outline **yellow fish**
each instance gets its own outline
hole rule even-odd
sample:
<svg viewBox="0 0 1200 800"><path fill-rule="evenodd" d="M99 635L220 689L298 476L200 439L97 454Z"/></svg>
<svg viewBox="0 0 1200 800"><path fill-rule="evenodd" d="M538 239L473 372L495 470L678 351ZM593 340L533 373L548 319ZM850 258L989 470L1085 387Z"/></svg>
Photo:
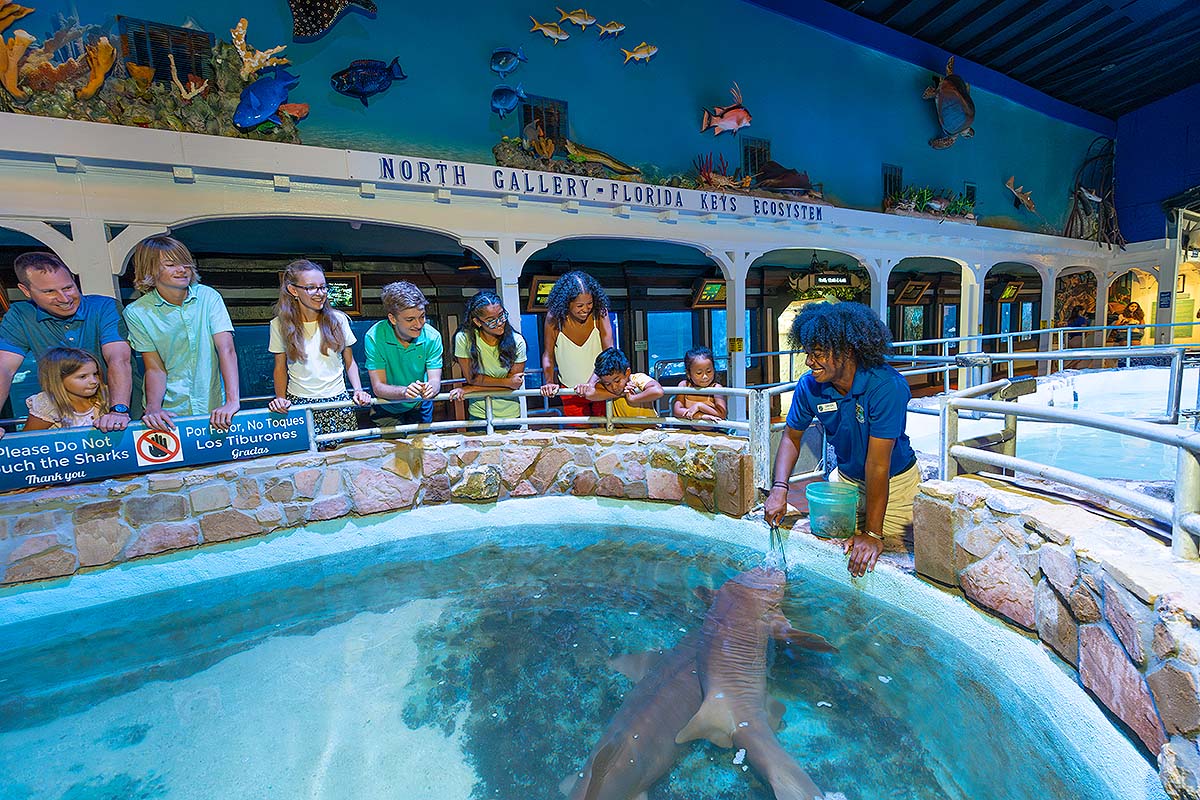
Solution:
<svg viewBox="0 0 1200 800"><path fill-rule="evenodd" d="M562 29L557 23L541 23L531 16L530 16L533 26L530 32L540 31L548 38L553 39L556 46L559 41L569 38L569 34Z"/></svg>
<svg viewBox="0 0 1200 800"><path fill-rule="evenodd" d="M601 38L608 36L616 37L627 27L623 24L616 21L612 21L609 23L597 27Z"/></svg>
<svg viewBox="0 0 1200 800"><path fill-rule="evenodd" d="M588 13L585 9L580 8L570 12L567 12L560 8L555 9L562 15L559 23L569 20L583 29L595 23L597 19Z"/></svg>
<svg viewBox="0 0 1200 800"><path fill-rule="evenodd" d="M627 63L631 60L647 61L659 51L658 46L652 45L642 42L631 51L622 49L621 51L625 54L625 61L622 63Z"/></svg>

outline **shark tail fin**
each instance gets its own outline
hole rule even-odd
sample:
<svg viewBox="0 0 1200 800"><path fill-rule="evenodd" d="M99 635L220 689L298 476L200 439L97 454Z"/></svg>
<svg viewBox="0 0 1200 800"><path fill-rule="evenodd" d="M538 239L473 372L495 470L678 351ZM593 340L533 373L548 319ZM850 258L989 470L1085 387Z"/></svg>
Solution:
<svg viewBox="0 0 1200 800"><path fill-rule="evenodd" d="M723 703L713 702L706 698L694 716L675 737L676 744L681 744L697 739L705 739L722 748L733 747L732 735L736 727L736 723L727 705Z"/></svg>
<svg viewBox="0 0 1200 800"><path fill-rule="evenodd" d="M631 680L635 683L640 682L662 657L663 650L627 654L615 657L609 661L609 665L618 672Z"/></svg>

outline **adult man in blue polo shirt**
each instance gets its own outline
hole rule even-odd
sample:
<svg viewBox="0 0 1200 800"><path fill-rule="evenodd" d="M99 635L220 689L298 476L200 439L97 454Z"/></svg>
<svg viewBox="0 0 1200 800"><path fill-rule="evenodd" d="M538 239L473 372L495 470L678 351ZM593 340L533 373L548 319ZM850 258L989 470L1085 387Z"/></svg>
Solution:
<svg viewBox="0 0 1200 800"><path fill-rule="evenodd" d="M49 252L29 252L19 256L13 261L19 287L29 301L14 303L0 322L0 407L8 399L14 377L28 355L36 359L53 347L72 347L88 351L104 364L110 411L97 419L94 425L102 431L124 430L130 420L133 374L126 328L114 299L98 295L81 295L73 275L59 257ZM25 408L13 408L13 416L22 416Z"/></svg>
<svg viewBox="0 0 1200 800"><path fill-rule="evenodd" d="M866 499L859 507L859 530L842 544L849 557L849 572L857 577L872 569L883 549L903 549L905 536L911 533L913 500L920 480L915 455L905 433L906 411L911 394L905 378L883 361L891 346L889 331L871 309L859 303L813 303L798 313L791 330L792 346L803 349L811 372L802 377L795 391L774 466L773 485L764 508L767 522L777 526L785 514L789 477L799 455L801 435L814 419L820 421L837 456L837 471L830 479L856 484Z"/></svg>

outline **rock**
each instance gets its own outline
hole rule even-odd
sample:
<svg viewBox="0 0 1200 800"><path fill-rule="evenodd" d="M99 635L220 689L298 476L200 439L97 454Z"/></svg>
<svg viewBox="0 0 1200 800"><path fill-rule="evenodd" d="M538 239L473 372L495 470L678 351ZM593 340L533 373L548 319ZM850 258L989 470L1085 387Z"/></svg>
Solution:
<svg viewBox="0 0 1200 800"><path fill-rule="evenodd" d="M484 502L496 500L499 496L501 480L499 467L493 465L468 466L464 471L462 480L452 490L452 496L455 500L464 501Z"/></svg>
<svg viewBox="0 0 1200 800"><path fill-rule="evenodd" d="M753 462L748 454L730 450L720 450L716 452L714 468L716 477L714 493L717 510L724 514L735 517L739 517L749 513L757 502L758 494L754 483ZM636 485L640 487L644 485L639 479ZM627 497L635 496L627 490Z"/></svg>
<svg viewBox="0 0 1200 800"><path fill-rule="evenodd" d="M571 494L578 496L592 496L596 491L598 480L596 473L590 470L584 470L577 473L572 481Z"/></svg>
<svg viewBox="0 0 1200 800"><path fill-rule="evenodd" d="M986 496L984 500L985 505L994 512L1011 515L1018 515L1028 511L1036 505L1036 501L1024 496L996 490Z"/></svg>
<svg viewBox="0 0 1200 800"><path fill-rule="evenodd" d="M316 494L317 486L324 472L318 469L303 469L294 474L293 479L297 498L313 498Z"/></svg>
<svg viewBox="0 0 1200 800"><path fill-rule="evenodd" d="M680 471L679 454L672 450L660 446L651 450L649 460L650 466L654 468L678 473Z"/></svg>
<svg viewBox="0 0 1200 800"><path fill-rule="evenodd" d="M295 496L295 487L292 481L285 478L276 478L269 478L264 481L264 496L269 502L276 503L280 503L289 501Z"/></svg>
<svg viewBox="0 0 1200 800"><path fill-rule="evenodd" d="M349 498L340 495L319 499L312 503L308 509L307 520L312 521L319 521L338 518L348 515L351 510L351 502Z"/></svg>
<svg viewBox="0 0 1200 800"><path fill-rule="evenodd" d="M693 448L680 458L680 472L685 476L694 480L709 481L715 479L714 456L711 450L698 448Z"/></svg>
<svg viewBox="0 0 1200 800"><path fill-rule="evenodd" d="M625 461L625 470L628 478L635 481L644 481L646 474L644 462L631 459Z"/></svg>
<svg viewBox="0 0 1200 800"><path fill-rule="evenodd" d="M168 473L152 474L147 477L148 488L152 491L175 491L182 488L184 484L184 480L182 475L173 471Z"/></svg>
<svg viewBox="0 0 1200 800"><path fill-rule="evenodd" d="M62 546L57 546L10 564L4 574L2 583L18 583L68 575L74 573L77 568L77 561L74 552Z"/></svg>
<svg viewBox="0 0 1200 800"><path fill-rule="evenodd" d="M425 450L422 457L422 469L423 475L427 477L441 473L445 471L449 465L449 460L444 452L429 450Z"/></svg>
<svg viewBox="0 0 1200 800"><path fill-rule="evenodd" d="M1073 590L1068 597L1068 602L1074 618L1081 623L1093 623L1101 620L1101 615L1098 600L1086 586L1080 585Z"/></svg>
<svg viewBox="0 0 1200 800"><path fill-rule="evenodd" d="M1097 698L1130 728L1152 752L1157 752L1166 739L1145 681L1119 643L1099 625L1087 625L1080 628L1079 649L1080 678L1084 686L1095 694Z"/></svg>
<svg viewBox="0 0 1200 800"><path fill-rule="evenodd" d="M13 532L14 537L18 538L59 529L67 520L67 515L60 511L50 511L46 512L21 514L15 521ZM110 507L105 502L94 504L89 504L83 508L89 509L84 519L97 519L108 515Z"/></svg>
<svg viewBox="0 0 1200 800"><path fill-rule="evenodd" d="M377 468L361 466L355 474L350 486L350 494L354 509L357 514L364 515L407 508L413 506L418 486L416 482L402 478L389 471Z"/></svg>
<svg viewBox="0 0 1200 800"><path fill-rule="evenodd" d="M200 527L206 542L215 542L224 541L256 534L262 530L260 525L255 518L239 510L230 509L225 511L213 512L200 518Z"/></svg>
<svg viewBox="0 0 1200 800"><path fill-rule="evenodd" d="M145 497L130 497L124 501L123 509L127 522L136 529L158 522L177 521L185 519L188 513L188 504L181 495L157 494Z"/></svg>
<svg viewBox="0 0 1200 800"><path fill-rule="evenodd" d="M283 514L281 506L275 502L270 504L264 504L255 510L255 517L265 530L271 530L279 527L283 519Z"/></svg>
<svg viewBox="0 0 1200 800"><path fill-rule="evenodd" d="M571 455L565 447L553 446L541 452L536 462L533 473L529 478L531 482L537 489L539 493L544 493L555 481L561 468L571 460Z"/></svg>
<svg viewBox="0 0 1200 800"><path fill-rule="evenodd" d="M149 526L136 535L126 546L123 555L124 560L189 547L199 543L200 529L198 523L190 522L158 523Z"/></svg>
<svg viewBox="0 0 1200 800"><path fill-rule="evenodd" d="M237 492L233 502L233 507L238 509L249 510L257 508L261 501L260 488L256 480L252 478L241 478L237 480Z"/></svg>
<svg viewBox="0 0 1200 800"><path fill-rule="evenodd" d="M539 493L529 480L523 480L511 490L510 495L513 497L519 497L532 496Z"/></svg>
<svg viewBox="0 0 1200 800"><path fill-rule="evenodd" d="M611 451L602 453L594 459L595 471L601 475L611 475L616 472L621 463L621 457L616 453Z"/></svg>
<svg viewBox="0 0 1200 800"><path fill-rule="evenodd" d="M1200 728L1200 668L1172 659L1147 675L1146 680L1168 734L1194 735Z"/></svg>
<svg viewBox="0 0 1200 800"><path fill-rule="evenodd" d="M1039 638L1060 656L1074 666L1078 665L1078 632L1075 622L1053 588L1048 581L1044 580L1039 582L1035 590L1035 608Z"/></svg>
<svg viewBox="0 0 1200 800"><path fill-rule="evenodd" d="M1020 566L1006 544L1001 544L986 558L972 565L960 573L960 584L968 597L977 603L1000 614L1026 629L1034 629L1036 622L1034 611L1034 585L1032 579Z"/></svg>
<svg viewBox="0 0 1200 800"><path fill-rule="evenodd" d="M116 517L108 517L76 528L76 549L80 566L95 566L112 562L132 535L132 531Z"/></svg>
<svg viewBox="0 0 1200 800"><path fill-rule="evenodd" d="M1104 589L1104 615L1132 660L1139 665L1145 665L1145 649L1143 637L1148 640L1152 635L1153 621L1151 613L1139 600L1110 580L1103 581Z"/></svg>
<svg viewBox="0 0 1200 800"><path fill-rule="evenodd" d="M208 484L192 489L189 493L189 499L193 514L202 514L209 511L224 509L231 507L231 495L228 485L221 483Z"/></svg>
<svg viewBox="0 0 1200 800"><path fill-rule="evenodd" d="M1195 742L1176 735L1160 750L1158 756L1159 776L1168 796L1174 800L1200 800L1200 750Z"/></svg>
<svg viewBox="0 0 1200 800"><path fill-rule="evenodd" d="M964 551L974 557L972 560L981 559L987 556L1005 538L1003 533L993 521L982 524L971 524L959 526L956 536L956 543Z"/></svg>
<svg viewBox="0 0 1200 800"><path fill-rule="evenodd" d="M596 492L597 495L605 497L623 497L625 493L625 488L623 483L620 478L615 475L610 474L601 476Z"/></svg>
<svg viewBox="0 0 1200 800"><path fill-rule="evenodd" d="M671 471L662 469L652 468L647 471L647 491L650 499L657 500L680 501L683 497L683 485L678 475Z"/></svg>
<svg viewBox="0 0 1200 800"><path fill-rule="evenodd" d="M954 539L955 523L953 509L948 501L954 497L953 493L945 492L949 497L942 497L932 492L927 492L925 483L914 499L914 522L913 527L915 568L920 575L942 584L952 586L957 585L957 575L954 565Z"/></svg>
<svg viewBox="0 0 1200 800"><path fill-rule="evenodd" d="M1078 578L1078 565L1073 551L1069 547L1047 544L1039 548L1039 568L1054 588L1063 597L1068 597Z"/></svg>
<svg viewBox="0 0 1200 800"><path fill-rule="evenodd" d="M437 504L449 502L451 498L450 479L447 474L442 473L427 477L423 483L422 503Z"/></svg>
<svg viewBox="0 0 1200 800"><path fill-rule="evenodd" d="M510 446L497 451L502 453L503 457L500 462L501 478L505 486L511 488L521 481L540 453L538 448L523 446Z"/></svg>

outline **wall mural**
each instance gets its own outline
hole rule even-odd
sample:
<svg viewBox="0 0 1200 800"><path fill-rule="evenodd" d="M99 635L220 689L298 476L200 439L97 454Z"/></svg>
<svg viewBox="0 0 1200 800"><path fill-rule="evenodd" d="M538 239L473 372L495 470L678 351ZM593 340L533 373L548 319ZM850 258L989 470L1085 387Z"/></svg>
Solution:
<svg viewBox="0 0 1200 800"><path fill-rule="evenodd" d="M1092 272L1081 272L1060 277L1056 280L1054 316L1054 325L1060 327L1065 325L1071 317L1072 312L1077 306L1093 324L1100 325L1105 324L1103 320L1097 321L1095 317L1097 289L1097 278Z"/></svg>
<svg viewBox="0 0 1200 800"><path fill-rule="evenodd" d="M116 9L87 0L73 0L79 18L58 12L65 0L44 0L40 11L11 0L0 0L0 111L215 135L386 153L399 153L592 177L615 177L663 187L691 188L868 209L880 207L879 167L863 161L883 133L869 124L880 103L888 110L890 133L920 130L928 121L927 108L903 87L918 91L930 72L896 58L886 69L864 48L738 2L706 0L686 19L642 2L611 0L600 16L587 9L533 8L513 20L488 17L483 0L421 10L421 25L398 15L404 10L366 0L289 0L291 18L256 0L152 3L147 0L123 0ZM886 159L935 184L907 187L882 200L891 212L1020 228L1045 228L1007 210L1006 191L971 174L980 164L1020 162L1030 185L1046 187L1056 233L1066 218L1068 192L1051 191L1070 177L1062 163L1084 149L1092 134L983 93L976 99L951 60L924 93L936 110L941 136L928 142L936 149L949 147L960 137L972 136L977 103L1004 110L1006 127L1017 125L1045 146L1032 154L986 130L972 139L973 160L952 162L894 135ZM717 32L737 39L754 32L767 50L796 45L842 65L837 84L802 70L783 83L751 52L733 51L705 70L708 43ZM731 105L702 106L699 131L690 115L736 70ZM980 185L975 205L957 191L932 188L962 180ZM1085 200L1108 190L1085 181L1076 189ZM757 121L743 102L742 82L760 115ZM699 133L711 144L700 150L688 141ZM453 24L454 38L428 36L427 30L449 31ZM809 177L815 168L824 173L824 184ZM1090 238L1096 225L1075 225ZM47 31L41 38L19 28ZM847 91L862 102L846 104Z"/></svg>

